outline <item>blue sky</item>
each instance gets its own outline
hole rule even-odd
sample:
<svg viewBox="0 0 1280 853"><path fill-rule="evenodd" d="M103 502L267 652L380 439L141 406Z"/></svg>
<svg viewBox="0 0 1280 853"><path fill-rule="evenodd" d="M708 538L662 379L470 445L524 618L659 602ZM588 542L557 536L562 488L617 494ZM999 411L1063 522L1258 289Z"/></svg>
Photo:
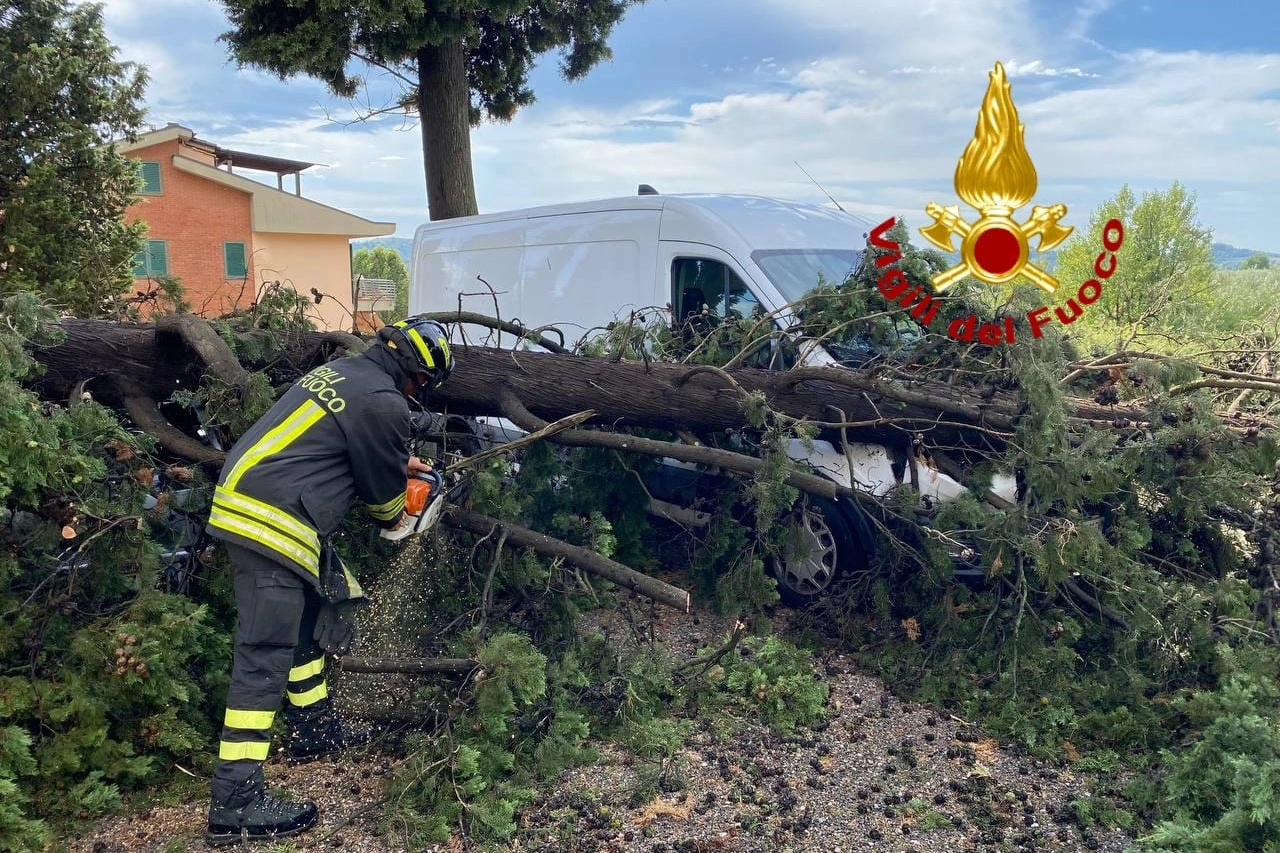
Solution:
<svg viewBox="0 0 1280 853"><path fill-rule="evenodd" d="M1035 204L1066 203L1070 224L1084 225L1091 210L1127 183L1140 193L1181 181L1198 194L1199 218L1221 242L1280 253L1280 0L1086 0L1064 3L1029 0L650 0L630 11L611 39L614 57L577 84L561 80L555 55L545 56L531 77L539 101L506 124L484 124L472 133L479 206L482 212L633 193L642 181L664 192L743 192L826 203L826 198L795 165L796 160L846 208L872 218L893 214L922 226L926 202L956 203L952 181L956 161L971 136L989 72L996 61L1004 62L1040 180ZM257 70L235 68L217 37L228 25L216 0L105 0L106 29L122 57L147 66L151 77L146 99L151 124L180 123L219 145L324 164L303 174L303 195L374 220L395 222L402 237L427 217L417 122L399 116L352 124L360 105L337 99L306 77L283 81ZM390 85L375 74L369 80L370 102L379 106Z"/></svg>

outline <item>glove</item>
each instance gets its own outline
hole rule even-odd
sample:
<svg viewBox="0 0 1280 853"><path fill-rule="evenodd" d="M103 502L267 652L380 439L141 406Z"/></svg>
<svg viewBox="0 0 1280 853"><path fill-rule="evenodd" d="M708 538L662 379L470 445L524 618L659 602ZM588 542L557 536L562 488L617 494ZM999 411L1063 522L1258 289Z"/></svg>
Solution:
<svg viewBox="0 0 1280 853"><path fill-rule="evenodd" d="M355 612L358 605L356 600L347 599L339 602L324 604L318 614L313 637L326 652L339 655L346 654L350 649L356 635L356 625Z"/></svg>

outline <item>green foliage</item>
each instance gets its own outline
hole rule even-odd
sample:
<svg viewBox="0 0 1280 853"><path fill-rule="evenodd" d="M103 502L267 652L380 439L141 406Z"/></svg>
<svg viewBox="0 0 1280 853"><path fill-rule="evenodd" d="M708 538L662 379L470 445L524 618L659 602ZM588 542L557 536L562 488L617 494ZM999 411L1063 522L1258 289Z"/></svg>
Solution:
<svg viewBox="0 0 1280 853"><path fill-rule="evenodd" d="M1260 329L1265 337L1262 341L1255 340L1254 344L1264 342L1266 338L1275 339L1275 326L1280 308L1280 268L1246 268L1236 270L1216 270L1212 277L1210 306L1204 313L1202 319L1207 329L1215 331L1224 336L1233 334L1239 337L1254 329ZM1246 363L1235 367L1253 367L1253 364Z"/></svg>
<svg viewBox="0 0 1280 853"><path fill-rule="evenodd" d="M791 735L800 727L810 727L825 717L829 690L825 682L819 679L813 671L812 654L775 635L745 638L724 663L724 686L735 705L756 715L783 735Z"/></svg>
<svg viewBox="0 0 1280 853"><path fill-rule="evenodd" d="M397 287L394 305L379 305L374 308L385 323L394 323L407 317L408 306L409 274L403 260L398 252L387 246L378 246L371 248L361 248L355 251L352 257L352 276L393 281Z"/></svg>
<svg viewBox="0 0 1280 853"><path fill-rule="evenodd" d="M1095 261L1103 249L1102 228L1109 219L1118 218L1124 225L1124 242L1118 253L1117 271L1103 283L1102 296L1088 309L1087 322L1072 326L1072 331L1109 352L1126 346L1128 341L1166 335L1175 340L1198 337L1200 318L1212 299L1209 286L1212 276L1212 232L1196 221L1196 196L1176 181L1167 190L1146 192L1139 201L1127 185L1091 214L1089 227L1077 231L1058 252L1054 276L1073 285L1096 278Z"/></svg>
<svg viewBox="0 0 1280 853"><path fill-rule="evenodd" d="M798 315L802 329L814 337L828 343L837 359L867 343L892 349L912 344L920 337L921 327L904 309L887 303L876 284L883 270L875 265L876 259L888 256L892 252L869 244L860 264L843 282L817 281L815 287L798 305ZM895 264L911 285L931 290L930 278L951 265L946 257L934 249L920 247L911 241L912 231L900 217L886 234L885 238L898 244L902 256ZM947 305L949 300L940 300L940 304Z"/></svg>
<svg viewBox="0 0 1280 853"><path fill-rule="evenodd" d="M945 814L931 807L928 802L920 798L913 798L904 805L904 816L913 820L915 825L919 830L928 832L952 827L951 819Z"/></svg>
<svg viewBox="0 0 1280 853"><path fill-rule="evenodd" d="M155 467L142 440L122 428L110 411L92 402L66 407L44 404L18 383L33 374L33 362L23 349L24 340L51 342L41 324L53 314L30 293L16 293L0 302L0 517L0 709L0 846L10 850L38 849L46 833L43 821L87 818L118 808L126 791L162 779L175 759L189 764L206 756L215 718L211 697L224 695L229 649L223 609L156 591L159 544L148 535L158 521L142 506Z"/></svg>
<svg viewBox="0 0 1280 853"><path fill-rule="evenodd" d="M200 390L195 394L174 394L176 401L204 404L210 426L220 427L232 441L247 432L276 402L276 394L267 375L254 371L246 376L244 382L237 387L233 387L215 377L208 375L202 377Z"/></svg>
<svg viewBox="0 0 1280 853"><path fill-rule="evenodd" d="M452 2L428 6L389 7L384 4L296 7L273 0L222 0L233 28L223 36L238 62L259 66L286 78L297 73L315 77L342 97L355 97L363 81L352 73L351 59L360 58L375 67L397 68L408 79L419 80L417 57L421 48L459 42L467 46L466 66L471 122L478 125L482 115L495 120L510 120L516 111L535 100L526 82L536 57L553 49L561 52L560 70L567 80L578 80L610 55L606 39L633 0L589 0L570 7L545 0L495 0L466 4ZM406 93L402 102L411 104L416 95Z"/></svg>
<svg viewBox="0 0 1280 853"><path fill-rule="evenodd" d="M1243 270L1269 270L1272 266L1271 257L1263 253L1255 253L1242 261L1237 268Z"/></svg>
<svg viewBox="0 0 1280 853"><path fill-rule="evenodd" d="M1257 657L1223 645L1219 650L1221 686L1215 690L1194 690L1174 701L1174 709L1182 715L1184 725L1197 733L1191 745L1162 751L1165 775L1159 811L1163 819L1140 843L1140 849L1157 853L1223 853L1227 851L1280 849L1280 690L1277 686L1280 660L1273 649Z"/></svg>
<svg viewBox="0 0 1280 853"><path fill-rule="evenodd" d="M257 300L248 313L247 317L249 329L281 332L292 331L314 331L314 323L310 320L308 312L313 300L299 293L292 285L275 280L263 287ZM316 296L315 301L319 301L320 297Z"/></svg>
<svg viewBox="0 0 1280 853"><path fill-rule="evenodd" d="M518 476L509 479L504 463L496 463L473 484L473 500L477 511L506 518L546 532L571 543L594 549L627 565L643 566L653 561L641 540L649 525L644 507L648 500L640 479L654 461L629 459L611 450L585 449L568 452L540 442L523 451Z"/></svg>
<svg viewBox="0 0 1280 853"><path fill-rule="evenodd" d="M456 828L479 840L502 840L515 832L514 814L534 793L529 784L538 777L531 769L531 732L519 731L524 713L537 710L537 703L547 695L546 658L525 636L500 632L473 651L482 668L474 687L474 702L436 736L414 736L405 745L413 751L391 785L388 819L413 846L446 840ZM583 732L579 727L574 731L556 730L558 738Z"/></svg>
<svg viewBox="0 0 1280 853"><path fill-rule="evenodd" d="M139 247L142 224L125 224L123 216L141 185L134 162L116 153L108 142L136 136L143 117L140 105L146 74L132 63L117 62L116 51L103 34L100 4L75 5L61 0L33 0L0 8L0 52L5 58L0 75L5 96L0 102L0 264L0 292L33 291L82 317L113 313L113 300L131 284L132 257Z"/></svg>

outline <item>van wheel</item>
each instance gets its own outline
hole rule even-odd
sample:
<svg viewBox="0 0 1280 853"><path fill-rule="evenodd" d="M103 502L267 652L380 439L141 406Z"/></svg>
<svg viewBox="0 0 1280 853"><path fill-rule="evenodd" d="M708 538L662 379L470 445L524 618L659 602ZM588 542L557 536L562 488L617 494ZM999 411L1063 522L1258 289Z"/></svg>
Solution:
<svg viewBox="0 0 1280 853"><path fill-rule="evenodd" d="M801 606L811 603L828 594L854 577L867 571L866 555L859 545L846 516L838 505L826 499L808 496L802 498L781 521L787 527L781 548L765 562L777 582L779 594L783 601L792 606Z"/></svg>

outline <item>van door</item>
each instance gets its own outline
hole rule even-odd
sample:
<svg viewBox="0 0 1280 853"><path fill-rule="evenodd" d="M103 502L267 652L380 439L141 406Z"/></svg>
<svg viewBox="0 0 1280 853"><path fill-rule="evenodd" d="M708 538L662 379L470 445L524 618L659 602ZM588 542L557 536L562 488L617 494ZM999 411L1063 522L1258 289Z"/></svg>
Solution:
<svg viewBox="0 0 1280 853"><path fill-rule="evenodd" d="M750 278L727 252L705 244L664 241L661 246L658 268L660 276L666 277L661 287L669 294L674 327L688 338L699 338L723 323L756 319L757 323L751 326L752 350L742 362L743 366L778 369L786 369L794 365L794 354L788 342L772 334L777 329L769 316L775 307L757 291Z"/></svg>
<svg viewBox="0 0 1280 853"><path fill-rule="evenodd" d="M783 307L773 305L754 290L750 278L727 252L705 244L664 241L661 245L659 269L666 272L677 337L684 331L694 344L718 324L759 316L759 327L752 327L747 353L739 363L743 367L778 370L787 370L797 365L799 359L795 343L789 336L774 334L779 329L770 312ZM850 445L847 453L827 440L805 441L793 438L786 443L786 452L792 460L806 463L818 474L842 486L852 486L881 495L898 481L888 449L879 445L856 443ZM693 471L696 467L664 458L665 465Z"/></svg>

